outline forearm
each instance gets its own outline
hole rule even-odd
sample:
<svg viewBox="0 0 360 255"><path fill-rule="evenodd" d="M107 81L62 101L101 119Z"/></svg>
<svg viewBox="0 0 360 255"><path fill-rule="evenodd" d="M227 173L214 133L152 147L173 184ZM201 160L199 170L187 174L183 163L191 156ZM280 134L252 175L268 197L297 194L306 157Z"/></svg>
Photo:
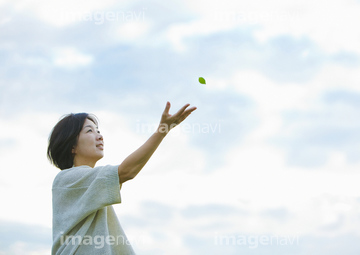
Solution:
<svg viewBox="0 0 360 255"><path fill-rule="evenodd" d="M126 181L134 178L141 170L148 161L160 144L165 136L167 132L159 132L159 128L144 144L131 154L119 165L118 170L119 178L121 183L126 182Z"/></svg>
<svg viewBox="0 0 360 255"><path fill-rule="evenodd" d="M139 148L131 154L119 165L118 170L119 178L121 183L134 178L140 171L148 161L159 145L168 132L174 127L182 122L192 112L197 109L194 107L186 109L189 105L189 104L184 105L178 112L173 115L169 115L170 102L166 102L166 106L161 118L159 126L155 133Z"/></svg>

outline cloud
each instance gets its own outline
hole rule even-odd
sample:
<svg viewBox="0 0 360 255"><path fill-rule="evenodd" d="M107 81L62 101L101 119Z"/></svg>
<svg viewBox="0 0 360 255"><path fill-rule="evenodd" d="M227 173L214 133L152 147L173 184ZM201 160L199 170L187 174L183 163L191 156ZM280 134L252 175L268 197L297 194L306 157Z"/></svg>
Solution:
<svg viewBox="0 0 360 255"><path fill-rule="evenodd" d="M1 238L0 245L0 254L18 255L23 254L49 254L51 248L52 242L52 235L51 228L49 228L37 225L32 225L15 222L0 221L0 234Z"/></svg>
<svg viewBox="0 0 360 255"><path fill-rule="evenodd" d="M140 39L146 38L146 33L150 32L149 31L149 23L145 23L144 21L138 21L134 22L128 22L114 28L115 32L112 30L109 34L109 36L114 37L115 37L115 40L126 44L130 43L134 44L143 41Z"/></svg>
<svg viewBox="0 0 360 255"><path fill-rule="evenodd" d="M205 238L194 235L190 235L183 239L186 246L193 247L189 254L221 254L225 253L230 255L239 253L248 255L259 254L296 254L300 255L315 254L338 254L344 252L347 254L357 254L360 248L356 245L352 245L358 237L358 235L352 233L334 236L316 236L308 235L304 236L292 235L281 235L264 233L255 235L250 233L215 233L213 236Z"/></svg>
<svg viewBox="0 0 360 255"><path fill-rule="evenodd" d="M52 128L52 125L58 118L57 114L29 113L18 114L7 118L1 117L2 127L2 131L0 136L2 153L0 157L4 171L0 172L2 182L0 186L2 201L12 210L3 210L1 214L1 218L13 221L20 221L30 224L38 224L44 226L51 226L51 185L56 173L47 160L46 155L47 138ZM24 214L24 208L26 208L27 217L19 216Z"/></svg>
<svg viewBox="0 0 360 255"><path fill-rule="evenodd" d="M208 204L206 205L194 205L190 206L183 210L182 215L186 218L192 218L190 219L198 218L215 217L217 218L222 217L233 216L235 215L239 216L243 214L246 214L246 212L243 212L237 208L232 206L227 205L215 204Z"/></svg>
<svg viewBox="0 0 360 255"><path fill-rule="evenodd" d="M113 0L107 0L99 2L97 1L79 1L75 3L69 2L70 1L59 3L55 1L39 1L33 2L30 3L26 1L17 1L13 6L15 12L21 15L26 15L40 20L51 25L59 27L66 26L71 24L75 21L68 18L69 13L78 13L91 12L98 9L102 9L107 8L115 3Z"/></svg>
<svg viewBox="0 0 360 255"><path fill-rule="evenodd" d="M86 66L92 63L94 58L90 55L84 54L73 48L61 48L59 49L54 50L54 53L53 64L58 67L66 68L70 68L70 69L78 67Z"/></svg>
<svg viewBox="0 0 360 255"><path fill-rule="evenodd" d="M341 253L352 255L358 254L360 250L359 245L357 241L359 237L358 234L352 233L339 235L331 236L312 236L308 235L308 236L301 237L300 241L302 253L300 254L305 254L314 255L319 253L324 254L335 255ZM316 246L316 251L314 250L314 246Z"/></svg>
<svg viewBox="0 0 360 255"><path fill-rule="evenodd" d="M281 144L286 146L289 153L288 163L303 166L317 166L325 164L332 152L337 151L344 153L350 162L357 162L359 151L357 148L360 138L358 134L359 125L357 115L359 109L359 105L356 100L359 97L357 92L336 90L323 93L322 99L322 107L317 109L309 109L309 111L288 111L284 116L284 123L282 135L278 134L276 140Z"/></svg>
<svg viewBox="0 0 360 255"><path fill-rule="evenodd" d="M330 3L325 2L299 1L285 2L281 0L271 2L266 2L260 0L249 2L239 2L225 1L220 4L216 2L207 4L206 8L203 8L202 1L193 1L189 6L191 10L199 12L202 18L210 22L220 20L223 26L218 26L223 31L225 27L229 28L245 26L253 26L257 28L256 35L257 40L263 43L267 42L273 38L285 35L289 35L295 38L308 37L320 47L329 53L333 53L344 50L348 50L354 52L359 52L355 42L359 42L351 28L353 23L354 24L360 20L356 14L360 7L359 3L355 1L333 1ZM331 42L327 39L334 34L338 35ZM320 7L325 5L326 8Z"/></svg>
<svg viewBox="0 0 360 255"><path fill-rule="evenodd" d="M359 108L360 106L360 95L359 91L341 90L340 89L336 91L328 91L323 97L325 103L330 105L334 105L334 104L338 105L342 105L346 107L352 108L355 110Z"/></svg>
<svg viewBox="0 0 360 255"><path fill-rule="evenodd" d="M286 209L288 208L283 208L279 207L281 208L267 209L261 212L261 215L265 216L263 217L268 217L282 222L286 221L289 216L290 216L290 212Z"/></svg>
<svg viewBox="0 0 360 255"><path fill-rule="evenodd" d="M172 220L173 216L173 212L171 207L168 205L156 202L157 201L143 201L141 207L141 211L144 216L152 221L157 221L155 220L161 221L163 222Z"/></svg>

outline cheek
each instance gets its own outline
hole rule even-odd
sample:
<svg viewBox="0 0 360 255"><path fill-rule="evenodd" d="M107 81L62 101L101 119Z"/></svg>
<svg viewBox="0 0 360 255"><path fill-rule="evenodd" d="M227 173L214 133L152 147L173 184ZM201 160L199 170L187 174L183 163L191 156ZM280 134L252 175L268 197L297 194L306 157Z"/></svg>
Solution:
<svg viewBox="0 0 360 255"><path fill-rule="evenodd" d="M85 140L84 137L80 136L77 142L76 149L75 148L76 153L80 154L84 152L86 152L86 151L89 146L86 138Z"/></svg>

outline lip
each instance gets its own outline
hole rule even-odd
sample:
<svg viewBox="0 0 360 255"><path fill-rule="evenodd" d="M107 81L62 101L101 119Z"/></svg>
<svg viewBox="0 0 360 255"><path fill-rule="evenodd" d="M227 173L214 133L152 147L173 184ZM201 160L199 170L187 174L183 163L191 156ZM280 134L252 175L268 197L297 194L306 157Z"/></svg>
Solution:
<svg viewBox="0 0 360 255"><path fill-rule="evenodd" d="M97 144L96 147L102 149L103 149L104 145L103 143L99 143L101 144Z"/></svg>

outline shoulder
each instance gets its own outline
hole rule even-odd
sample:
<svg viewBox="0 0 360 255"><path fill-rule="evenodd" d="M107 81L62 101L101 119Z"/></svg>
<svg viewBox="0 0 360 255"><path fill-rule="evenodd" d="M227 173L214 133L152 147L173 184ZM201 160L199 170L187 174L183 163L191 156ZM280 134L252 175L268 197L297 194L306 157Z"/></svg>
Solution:
<svg viewBox="0 0 360 255"><path fill-rule="evenodd" d="M88 166L82 166L74 167L60 171L56 176L53 182L53 187L75 187L88 186L91 182L97 178L106 178L107 176L117 174L118 166L107 165L105 166L100 166L92 168Z"/></svg>

